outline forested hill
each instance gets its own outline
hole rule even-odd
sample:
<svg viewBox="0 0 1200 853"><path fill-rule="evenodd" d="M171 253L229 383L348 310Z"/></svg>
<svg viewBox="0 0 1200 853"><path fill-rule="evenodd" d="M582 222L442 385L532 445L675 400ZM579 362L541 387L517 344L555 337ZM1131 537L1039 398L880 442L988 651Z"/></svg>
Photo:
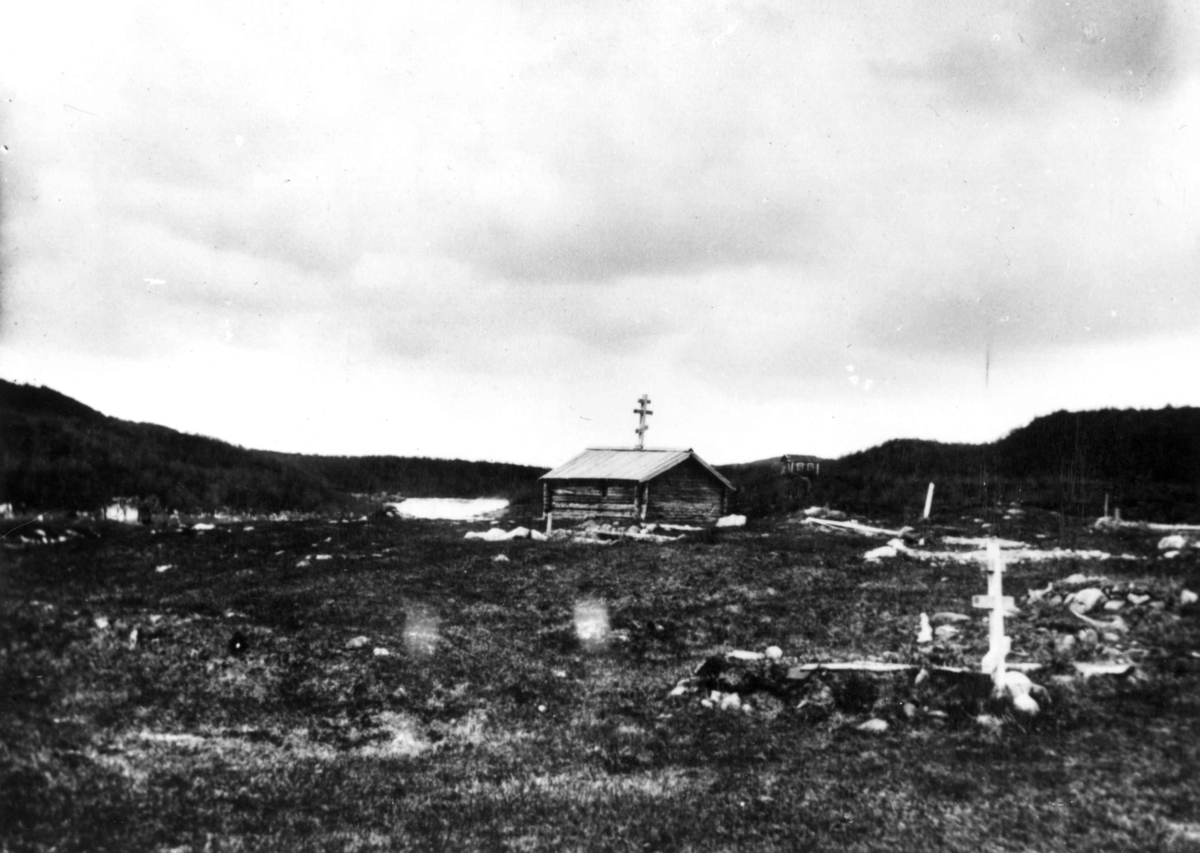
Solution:
<svg viewBox="0 0 1200 853"><path fill-rule="evenodd" d="M328 510L346 506L351 494L388 493L418 496L524 498L532 495L537 479L546 469L500 463L394 457L326 457L276 453L242 448L216 439L187 434L158 425L126 421L107 416L52 389L0 381L0 502L36 510L64 509L95 510L116 497L130 497L168 510L209 511L224 508L265 512L284 510Z"/></svg>
<svg viewBox="0 0 1200 853"><path fill-rule="evenodd" d="M899 439L837 459L830 469L840 474L877 472L895 476L974 476L985 470L993 475L1018 478L1055 476L1067 473L1085 479L1190 484L1200 483L1200 407L1166 408L1157 410L1109 409L1073 413L1061 411L1038 418L989 444L945 444L934 441Z"/></svg>
<svg viewBox="0 0 1200 853"><path fill-rule="evenodd" d="M1153 410L1060 411L1038 418L994 442L983 444L953 444L913 439L893 439L875 447L822 463L820 475L803 484L781 478L777 459L719 468L740 488L739 505L748 512L759 513L796 508L799 504L825 503L856 511L912 514L921 511L928 482L936 482L938 506L983 508L1015 500L1084 515L1102 512L1106 495L1116 505L1164 520L1190 519L1200 512L1200 407L1168 408Z"/></svg>

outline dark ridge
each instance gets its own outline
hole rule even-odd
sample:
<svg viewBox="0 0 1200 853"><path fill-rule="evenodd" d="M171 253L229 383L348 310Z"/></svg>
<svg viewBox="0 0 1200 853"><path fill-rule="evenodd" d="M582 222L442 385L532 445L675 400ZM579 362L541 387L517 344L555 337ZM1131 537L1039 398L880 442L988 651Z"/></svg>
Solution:
<svg viewBox="0 0 1200 853"><path fill-rule="evenodd" d="M110 418L54 390L0 381L0 501L24 510L96 510L118 497L132 498L151 515L168 511L197 512L221 509L260 512L294 511L315 512L363 509L360 495L396 494L406 496L503 497L515 502L532 500L537 479L546 469L504 463L395 457L321 457L254 450L156 425Z"/></svg>
<svg viewBox="0 0 1200 853"><path fill-rule="evenodd" d="M718 468L739 487L740 508L755 515L826 504L857 512L898 515L910 520L920 517L928 482L935 482L935 506L941 511L985 511L1018 502L1081 517L1102 514L1107 496L1110 505L1141 516L1174 522L1200 518L1200 407L1165 408L1160 410L1108 409L1073 413L1062 411L1039 417L994 442L983 444L954 444L918 439L893 439L872 448L822 462L820 475L801 482L781 476L778 458Z"/></svg>

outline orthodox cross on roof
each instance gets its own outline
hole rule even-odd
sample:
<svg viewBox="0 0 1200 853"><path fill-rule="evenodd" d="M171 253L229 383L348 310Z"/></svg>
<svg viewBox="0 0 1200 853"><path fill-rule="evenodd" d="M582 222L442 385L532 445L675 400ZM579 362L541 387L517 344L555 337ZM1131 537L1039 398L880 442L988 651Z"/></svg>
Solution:
<svg viewBox="0 0 1200 853"><path fill-rule="evenodd" d="M639 425L635 431L638 436L638 449L644 449L644 433L649 427L646 423L646 416L654 413L647 408L651 401L646 393L638 401L640 405L639 409L634 410L634 413L639 415Z"/></svg>

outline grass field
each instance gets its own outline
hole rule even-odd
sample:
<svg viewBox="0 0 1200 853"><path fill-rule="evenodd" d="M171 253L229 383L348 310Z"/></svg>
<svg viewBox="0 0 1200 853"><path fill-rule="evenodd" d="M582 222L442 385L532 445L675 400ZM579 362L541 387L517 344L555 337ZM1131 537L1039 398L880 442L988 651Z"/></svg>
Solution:
<svg viewBox="0 0 1200 853"><path fill-rule="evenodd" d="M1102 534L1033 514L997 523L990 532L1040 544L1134 555L1138 559L1101 561L1077 556L1011 566L1004 583L1024 611L1009 622L1016 659L1045 664L1033 677L1053 699L1035 719L1018 719L985 697L900 676L782 676L796 662L861 660L930 662L914 642L920 612L971 613L958 638L936 645L945 662L977 666L987 634L969 600L986 586L977 567L896 559L867 564L862 555L880 542L768 521L666 544L463 541L466 524L404 520L230 524L203 533L100 526L62 543L4 548L0 579L0 843L1 850L968 850L1200 850L1200 613L1179 601L1180 589L1200 590L1200 563L1195 548L1164 561L1147 536ZM1022 602L1025 592L1082 571L1151 595L1162 604L1126 609L1122 636L1064 650L1061 639L1082 627L1063 607ZM751 665L724 682L751 710L706 708L707 689L670 698L671 689L711 656L774 645L785 653L779 666ZM1113 645L1139 660L1136 678L1073 678L1073 661L1114 655ZM870 717L889 722L882 735L857 729ZM949 520L960 535L978 535L979 523Z"/></svg>

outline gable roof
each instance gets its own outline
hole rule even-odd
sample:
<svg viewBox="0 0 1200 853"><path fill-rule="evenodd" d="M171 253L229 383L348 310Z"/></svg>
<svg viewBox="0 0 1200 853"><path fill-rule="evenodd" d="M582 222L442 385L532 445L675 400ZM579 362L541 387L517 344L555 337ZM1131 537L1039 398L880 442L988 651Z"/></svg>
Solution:
<svg viewBox="0 0 1200 853"><path fill-rule="evenodd" d="M689 459L694 459L698 462L724 485L732 490L737 490L729 481L690 449L589 448L541 477L544 480L581 479L598 479L646 482Z"/></svg>

